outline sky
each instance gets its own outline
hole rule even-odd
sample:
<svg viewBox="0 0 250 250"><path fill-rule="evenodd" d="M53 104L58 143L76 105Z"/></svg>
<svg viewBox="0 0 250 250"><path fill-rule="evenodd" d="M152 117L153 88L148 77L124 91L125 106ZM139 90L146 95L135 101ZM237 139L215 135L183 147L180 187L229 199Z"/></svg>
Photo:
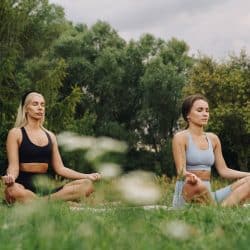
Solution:
<svg viewBox="0 0 250 250"><path fill-rule="evenodd" d="M121 37L128 41L131 39L138 40L142 34L149 33L158 38L161 38L167 41L173 37L184 41L190 46L190 54L195 55L199 53L211 56L216 59L223 59L233 53L238 55L241 49L245 49L250 55L250 0L123 0L50 0L50 3L55 3L61 5L65 10L66 18L75 23L83 23L91 26L99 20L108 22L118 33Z"/></svg>

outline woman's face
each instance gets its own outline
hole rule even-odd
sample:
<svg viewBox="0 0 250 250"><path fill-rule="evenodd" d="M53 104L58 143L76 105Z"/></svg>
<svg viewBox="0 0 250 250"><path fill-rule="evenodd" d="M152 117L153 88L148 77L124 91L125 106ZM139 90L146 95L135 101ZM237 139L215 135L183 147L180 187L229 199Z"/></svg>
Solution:
<svg viewBox="0 0 250 250"><path fill-rule="evenodd" d="M187 117L189 124L192 123L196 125L201 126L207 125L209 117L209 107L207 102L203 100L199 99L201 100L196 100L193 104L193 105Z"/></svg>
<svg viewBox="0 0 250 250"><path fill-rule="evenodd" d="M43 120L45 115L45 101L42 95L35 93L33 95L33 92L29 98L29 101L26 107L26 112L27 116L31 117L38 120Z"/></svg>

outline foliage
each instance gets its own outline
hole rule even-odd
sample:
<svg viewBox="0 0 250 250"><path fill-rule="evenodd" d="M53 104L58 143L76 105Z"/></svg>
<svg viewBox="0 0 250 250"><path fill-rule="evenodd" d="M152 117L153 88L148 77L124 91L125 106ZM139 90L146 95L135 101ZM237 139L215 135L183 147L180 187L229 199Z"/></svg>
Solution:
<svg viewBox="0 0 250 250"><path fill-rule="evenodd" d="M6 166L5 144L7 133L15 119L15 114L21 95L29 89L34 89L43 93L46 100L46 127L56 133L68 130L82 135L101 136L108 136L128 142L129 150L124 165L124 169L150 169L157 173L172 176L174 171L171 149L172 136L177 127L177 122L180 115L180 103L184 93L202 92L209 98L213 116L210 126L222 139L226 156L233 160L233 154L237 162L236 166L244 170L249 163L249 151L248 147L250 122L249 115L249 58L243 53L240 57L232 56L228 61L218 63L207 57L195 59L188 55L189 49L186 43L175 38L165 41L150 34L143 34L138 41L131 40L127 42L106 22L98 21L92 26L81 24L74 25L65 19L62 7L52 4L47 0L3 0L0 4L0 58L1 62L0 75L0 124L0 164ZM79 163L80 153L67 154L62 152L66 165ZM228 125L234 121L234 131ZM72 168L79 169L78 165Z"/></svg>
<svg viewBox="0 0 250 250"><path fill-rule="evenodd" d="M163 167L166 163L166 159L162 153L166 153L169 157L171 149L168 145L172 137L174 129L180 114L179 109L182 90L186 82L186 73L191 64L191 59L188 55L188 47L184 41L178 41L177 39L173 39L161 46L158 53L147 62L146 67L145 74L142 76L141 81L143 88L143 107L140 112L141 126L140 134L142 142L151 146L154 151L158 154L158 158L163 171ZM167 165L170 167L174 163ZM167 173L171 173L171 168ZM163 149L168 149L168 152L167 152ZM171 163L169 160L167 163Z"/></svg>
<svg viewBox="0 0 250 250"><path fill-rule="evenodd" d="M53 79L53 70L43 70L46 66L42 58L40 62L36 57L42 56L44 52L59 36L68 25L64 17L63 9L61 7L49 4L47 0L14 0L10 1L4 0L0 2L0 21L1 25L0 32L0 58L1 62L0 75L0 102L1 110L0 119L1 127L0 134L1 138L0 143L0 161L1 165L6 165L5 158L6 160L5 144L8 128L9 130L14 122L16 109L20 99L20 95L27 91L27 89L40 89L33 80L44 80L43 85L48 85L41 88L50 90L54 87L48 88L54 84ZM46 71L51 73L46 75L47 79L41 78ZM34 73L32 78L28 73ZM33 78L35 74L36 79Z"/></svg>

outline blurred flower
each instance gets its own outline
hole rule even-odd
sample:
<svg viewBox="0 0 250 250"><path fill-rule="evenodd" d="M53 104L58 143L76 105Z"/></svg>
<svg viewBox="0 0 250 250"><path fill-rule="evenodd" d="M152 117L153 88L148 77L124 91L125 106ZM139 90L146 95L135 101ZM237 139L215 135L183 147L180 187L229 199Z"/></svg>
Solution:
<svg viewBox="0 0 250 250"><path fill-rule="evenodd" d="M100 148L108 152L115 152L122 153L126 151L127 149L127 144L124 142L107 137L99 137L101 138L97 138L97 144L98 148Z"/></svg>
<svg viewBox="0 0 250 250"><path fill-rule="evenodd" d="M104 164L99 164L97 167L98 172L100 173L103 179L109 179L119 176L121 174L122 170L120 165L113 163L102 163Z"/></svg>
<svg viewBox="0 0 250 250"><path fill-rule="evenodd" d="M242 205L244 206L242 207L249 208L250 207L250 203L246 203Z"/></svg>
<svg viewBox="0 0 250 250"><path fill-rule="evenodd" d="M55 189L57 185L54 180L46 176L37 176L33 179L33 183L36 188L37 189L39 193L48 193L54 189Z"/></svg>
<svg viewBox="0 0 250 250"><path fill-rule="evenodd" d="M57 137L58 143L66 149L64 150L72 151L78 149L88 149L92 147L96 144L96 140L94 137L88 136L80 136L75 133L69 132L63 132L57 135Z"/></svg>
<svg viewBox="0 0 250 250"><path fill-rule="evenodd" d="M142 171L134 171L121 177L117 182L117 188L121 193L124 199L129 202L136 204L143 204L143 205L156 203L160 198L161 194L159 186L155 183L154 176L153 174L148 172Z"/></svg>
<svg viewBox="0 0 250 250"><path fill-rule="evenodd" d="M97 138L88 136L81 136L71 132L63 132L57 135L58 144L59 143L65 150L70 151L71 151L79 149L83 149L87 150L86 156L87 160L92 161L93 161L97 158L108 152L115 152L122 153L126 151L127 149L127 144L124 142L107 137L101 137Z"/></svg>
<svg viewBox="0 0 250 250"><path fill-rule="evenodd" d="M9 224L4 223L2 226L2 230L8 230L10 226Z"/></svg>
<svg viewBox="0 0 250 250"><path fill-rule="evenodd" d="M95 231L92 225L92 224L85 222L83 223L81 223L77 229L76 232L81 236L83 236L87 238L93 236L95 233Z"/></svg>
<svg viewBox="0 0 250 250"><path fill-rule="evenodd" d="M172 220L174 221L167 222L163 222L160 224L160 228L163 234L169 237L174 238L178 240L186 240L194 236L198 233L196 229L192 226L182 221L178 220Z"/></svg>
<svg viewBox="0 0 250 250"><path fill-rule="evenodd" d="M98 158L102 156L106 153L105 150L98 148L91 148L90 151L89 149L85 155L85 157L88 161L92 162L90 161L94 161Z"/></svg>

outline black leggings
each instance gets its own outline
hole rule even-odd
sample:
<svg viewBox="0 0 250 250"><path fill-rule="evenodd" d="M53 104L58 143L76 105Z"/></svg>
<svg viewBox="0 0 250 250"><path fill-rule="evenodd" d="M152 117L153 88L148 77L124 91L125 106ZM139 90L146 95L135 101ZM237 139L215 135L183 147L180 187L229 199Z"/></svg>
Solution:
<svg viewBox="0 0 250 250"><path fill-rule="evenodd" d="M57 192L63 188L63 186L61 186L56 188L52 188L51 181L50 182L51 177L48 173L42 174L32 173L20 171L18 178L16 180L17 183L21 184L27 189L28 189L33 192L40 195L46 195Z"/></svg>

